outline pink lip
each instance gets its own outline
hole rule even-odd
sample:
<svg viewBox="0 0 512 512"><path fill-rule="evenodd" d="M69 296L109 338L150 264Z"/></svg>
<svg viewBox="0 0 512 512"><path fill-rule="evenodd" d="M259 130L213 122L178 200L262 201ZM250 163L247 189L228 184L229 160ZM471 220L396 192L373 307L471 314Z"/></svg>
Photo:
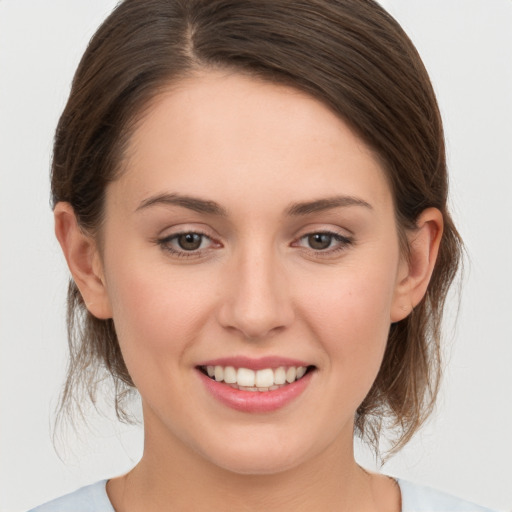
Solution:
<svg viewBox="0 0 512 512"><path fill-rule="evenodd" d="M235 356L215 359L202 362L197 366L231 366L237 368L245 368L254 370L258 370L268 368L274 368L295 366L296 367L303 366L307 367L311 364L303 361L275 356L268 356L260 358L251 358L243 356Z"/></svg>
<svg viewBox="0 0 512 512"><path fill-rule="evenodd" d="M218 382L210 378L199 370L196 371L208 391L220 402L228 407L238 411L249 413L268 413L282 408L294 400L302 394L310 383L312 376L314 372L309 372L301 379L272 391L263 392L255 391L245 391L236 389L222 382ZM295 366L295 364L284 364L282 363L277 366ZM274 367L267 362L265 368ZM238 366L231 363L225 366ZM247 367L242 364L240 367Z"/></svg>

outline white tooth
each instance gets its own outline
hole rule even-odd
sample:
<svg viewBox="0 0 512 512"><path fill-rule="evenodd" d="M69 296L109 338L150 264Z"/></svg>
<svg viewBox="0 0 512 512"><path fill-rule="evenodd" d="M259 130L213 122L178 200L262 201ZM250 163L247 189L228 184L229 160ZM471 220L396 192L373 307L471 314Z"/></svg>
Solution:
<svg viewBox="0 0 512 512"><path fill-rule="evenodd" d="M252 370L244 368L239 368L237 372L237 382L239 386L249 387L253 387L255 383L255 372Z"/></svg>
<svg viewBox="0 0 512 512"><path fill-rule="evenodd" d="M233 384L237 382L237 373L234 367L230 366L224 368L224 382L231 384Z"/></svg>
<svg viewBox="0 0 512 512"><path fill-rule="evenodd" d="M274 372L274 384L276 385L280 385L285 384L286 380L286 372L285 368L281 367L278 367Z"/></svg>
<svg viewBox="0 0 512 512"><path fill-rule="evenodd" d="M295 381L296 379L297 371L295 367L289 367L286 372L286 381L289 383L291 383Z"/></svg>
<svg viewBox="0 0 512 512"><path fill-rule="evenodd" d="M269 389L271 391L279 389L280 386L276 385L272 385L274 386L270 386Z"/></svg>
<svg viewBox="0 0 512 512"><path fill-rule="evenodd" d="M215 366L215 374L214 372L215 380L218 381L222 381L224 377L224 371L222 366Z"/></svg>
<svg viewBox="0 0 512 512"><path fill-rule="evenodd" d="M255 384L256 387L263 387L267 388L274 384L274 373L272 369L264 369L256 371Z"/></svg>
<svg viewBox="0 0 512 512"><path fill-rule="evenodd" d="M207 366L207 373L209 377L214 377L215 371L215 370L214 366Z"/></svg>
<svg viewBox="0 0 512 512"><path fill-rule="evenodd" d="M269 390L269 388L267 387L259 387L257 388L259 392L265 392Z"/></svg>
<svg viewBox="0 0 512 512"><path fill-rule="evenodd" d="M299 379L305 375L307 368L303 366L300 367L298 367L297 370L296 378Z"/></svg>

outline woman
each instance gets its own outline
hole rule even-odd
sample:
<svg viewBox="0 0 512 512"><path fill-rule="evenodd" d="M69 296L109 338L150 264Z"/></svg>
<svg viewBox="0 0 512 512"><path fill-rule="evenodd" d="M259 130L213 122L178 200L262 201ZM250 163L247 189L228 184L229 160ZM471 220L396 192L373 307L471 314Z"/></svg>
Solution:
<svg viewBox="0 0 512 512"><path fill-rule="evenodd" d="M353 459L353 431L375 444L386 427L396 450L406 443L432 410L439 379L439 335L444 299L457 270L461 244L447 208L447 181L441 121L430 82L416 51L396 22L372 1L254 2L125 0L102 25L82 60L56 134L52 179L56 232L73 277L68 296L72 359L63 400L70 402L77 382L87 382L93 395L98 368L104 367L115 381L119 411L124 389L138 389L143 402L145 445L142 460L127 474L79 491L37 510L302 510L484 510L473 505L362 469Z"/></svg>

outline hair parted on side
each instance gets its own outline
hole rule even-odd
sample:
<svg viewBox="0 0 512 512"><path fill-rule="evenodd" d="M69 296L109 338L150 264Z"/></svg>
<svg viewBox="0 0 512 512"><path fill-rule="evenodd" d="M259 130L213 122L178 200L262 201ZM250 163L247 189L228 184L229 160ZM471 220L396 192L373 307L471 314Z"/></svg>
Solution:
<svg viewBox="0 0 512 512"><path fill-rule="evenodd" d="M357 432L377 447L382 429L389 426L394 450L404 445L432 411L439 384L441 322L446 296L457 271L463 246L447 209L448 184L442 123L433 88L417 51L397 22L373 0L125 0L116 7L91 40L74 77L71 93L56 130L51 180L53 204L63 201L71 203L81 229L100 239L106 186L121 173L124 152L136 123L153 98L173 84L201 70L218 69L234 70L270 82L292 86L320 100L346 122L378 154L392 190L399 232L412 228L423 209L436 206L443 214L444 228L439 255L425 298L406 319L391 325L384 359L375 383L358 410L355 424ZM121 355L113 321L97 319L88 312L77 286L71 280L68 293L68 332L71 357L61 403L61 412L76 401L76 393L85 392L94 402L98 383L106 374L112 377L116 392L115 407L119 417L126 419L121 398L134 386Z"/></svg>

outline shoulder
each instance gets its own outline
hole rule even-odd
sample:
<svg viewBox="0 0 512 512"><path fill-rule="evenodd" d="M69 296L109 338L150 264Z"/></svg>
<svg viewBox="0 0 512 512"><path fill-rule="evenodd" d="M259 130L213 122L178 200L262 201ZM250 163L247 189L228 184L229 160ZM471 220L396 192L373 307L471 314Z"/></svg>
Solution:
<svg viewBox="0 0 512 512"><path fill-rule="evenodd" d="M106 493L106 480L102 480L94 484L83 487L75 491L37 507L28 512L115 512Z"/></svg>
<svg viewBox="0 0 512 512"><path fill-rule="evenodd" d="M426 487L403 480L397 479L402 495L402 512L494 512L490 509L476 505L439 491Z"/></svg>

